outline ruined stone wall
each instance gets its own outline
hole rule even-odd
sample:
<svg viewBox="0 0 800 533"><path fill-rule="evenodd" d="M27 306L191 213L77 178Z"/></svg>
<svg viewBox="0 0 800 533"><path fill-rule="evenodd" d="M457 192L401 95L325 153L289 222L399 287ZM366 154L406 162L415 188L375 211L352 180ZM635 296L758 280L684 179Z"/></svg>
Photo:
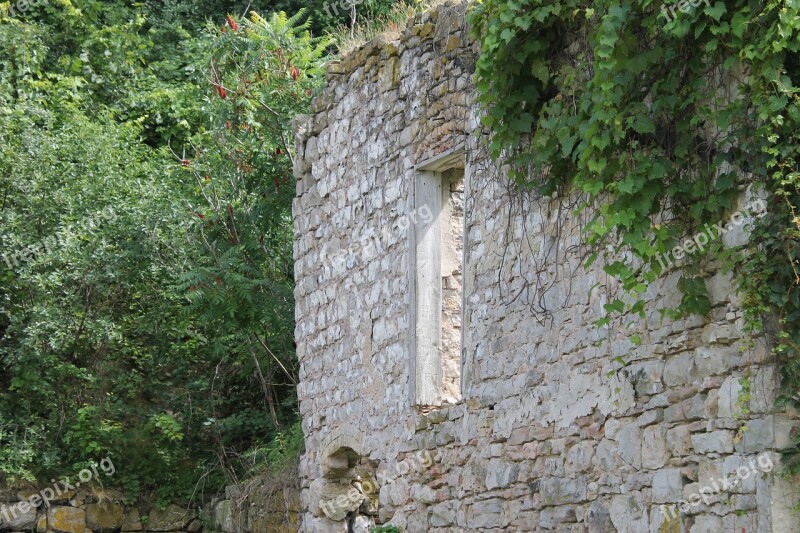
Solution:
<svg viewBox="0 0 800 533"><path fill-rule="evenodd" d="M307 450L301 462L303 532L366 531L374 524L390 523L406 531L693 531L796 531L797 518L786 510L796 501L788 485L769 472L779 464L775 450L787 445L791 418L772 408L777 378L762 340L748 347L739 333L742 319L729 277L709 266L706 279L714 305L710 316L671 320L657 311L679 303L678 272L673 269L648 288L645 318L626 317L600 329L594 325L618 290L599 265L584 270L578 221L564 198L539 200L516 193L487 156L470 78L477 51L466 35L464 3L443 5L413 19L398 34L380 37L329 68L327 87L314 103L313 115L296 121L298 195L294 202L297 345L301 368L298 390ZM463 297L461 399L454 405L428 411L415 407L414 226L424 214L415 209L414 184L421 164L451 152L465 161L462 293ZM742 225L723 236L728 246L742 243ZM752 200L743 185L742 204Z"/></svg>
<svg viewBox="0 0 800 533"><path fill-rule="evenodd" d="M276 490L276 481L257 479L250 482L226 487L225 494L206 503L201 510L172 503L161 509L149 504L127 505L119 492L112 490L105 492L77 490L64 490L48 488L43 491L11 489L0 486L0 532L19 533L146 533L150 532L171 533L288 533L299 530L299 494L294 483L285 483Z"/></svg>
<svg viewBox="0 0 800 533"><path fill-rule="evenodd" d="M96 493L79 490L55 490L49 487L42 492L34 490L14 490L0 487L0 532L74 533L157 532L192 533L202 532L204 528L197 511L171 503L163 510L149 508L145 510L128 506L114 493L106 493L100 497ZM43 496L49 498L45 503Z"/></svg>

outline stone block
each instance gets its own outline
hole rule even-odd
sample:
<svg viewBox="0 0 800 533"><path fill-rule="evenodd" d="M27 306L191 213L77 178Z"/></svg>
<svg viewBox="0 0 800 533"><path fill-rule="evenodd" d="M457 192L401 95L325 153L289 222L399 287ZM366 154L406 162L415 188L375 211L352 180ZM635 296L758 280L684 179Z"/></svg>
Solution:
<svg viewBox="0 0 800 533"><path fill-rule="evenodd" d="M722 531L722 521L720 517L713 515L706 514L696 515L694 523L690 528L689 533L706 533Z"/></svg>
<svg viewBox="0 0 800 533"><path fill-rule="evenodd" d="M731 531L740 532L744 531L747 533L751 532L762 531L757 529L757 523L756 518L753 513L741 514L732 513L722 518L722 528L718 531ZM781 531L781 533L789 533L788 531L782 530L772 530L775 531Z"/></svg>
<svg viewBox="0 0 800 533"><path fill-rule="evenodd" d="M653 478L652 495L653 501L657 503L671 503L680 501L683 496L683 482L680 468L665 468L657 472Z"/></svg>
<svg viewBox="0 0 800 533"><path fill-rule="evenodd" d="M575 479L551 477L540 480L539 491L544 505L559 505L573 503L578 503L586 500L587 494L587 483L585 477Z"/></svg>
<svg viewBox="0 0 800 533"><path fill-rule="evenodd" d="M669 459L670 456L667 447L666 437L667 431L666 427L662 425L653 425L644 429L642 439L642 467L648 469L655 469L663 467Z"/></svg>
<svg viewBox="0 0 800 533"><path fill-rule="evenodd" d="M499 498L489 498L491 499L476 501L472 507L473 513L477 515L492 514L498 514L503 512L504 499Z"/></svg>
<svg viewBox="0 0 800 533"><path fill-rule="evenodd" d="M687 420L702 420L706 418L705 413L705 407L706 395L698 394L689 399L682 401L682 407L685 413Z"/></svg>
<svg viewBox="0 0 800 533"><path fill-rule="evenodd" d="M548 507L541 511L539 518L539 526L544 529L555 529L561 524L576 522L576 516L575 509L570 506L560 506L558 507Z"/></svg>
<svg viewBox="0 0 800 533"><path fill-rule="evenodd" d="M712 419L717 418L718 414L719 394L718 389L711 389L708 393L705 402L705 408L704 419Z"/></svg>
<svg viewBox="0 0 800 533"><path fill-rule="evenodd" d="M594 455L594 442L590 441L581 441L569 449L566 454L566 458L564 470L567 476L573 476L587 471L590 469Z"/></svg>
<svg viewBox="0 0 800 533"><path fill-rule="evenodd" d="M491 498L487 500L476 501L473 505L471 510L472 514L471 526L480 529L485 529L505 527L510 521L510 517L506 515L504 506L505 500L498 498Z"/></svg>
<svg viewBox="0 0 800 533"><path fill-rule="evenodd" d="M747 428L743 433L743 439L741 445L744 453L748 454L757 453L769 448L774 447L775 438L773 429L774 423L773 415L765 418L749 420L747 423Z"/></svg>
<svg viewBox="0 0 800 533"><path fill-rule="evenodd" d="M660 393L665 389L661 380L663 373L664 365L664 361L646 361L648 362L635 363L628 367L635 385L634 387L638 395L651 395Z"/></svg>
<svg viewBox="0 0 800 533"><path fill-rule="evenodd" d="M456 514L452 502L444 502L442 503L431 507L430 524L433 527L445 527L452 526L456 518Z"/></svg>
<svg viewBox="0 0 800 533"><path fill-rule="evenodd" d="M552 424L548 426L543 426L537 423L533 423L530 425L514 429L511 434L507 442L508 445L517 445L522 444L536 440L545 440L551 438L553 434L554 428Z"/></svg>
<svg viewBox="0 0 800 533"><path fill-rule="evenodd" d="M51 507L48 512L48 524L49 528L58 533L84 533L87 528L86 519L86 514L84 510L71 507Z"/></svg>
<svg viewBox="0 0 800 533"><path fill-rule="evenodd" d="M748 458L736 455L726 456L723 462L722 475L729 483L727 490L731 493L750 493L755 492L756 476L758 475L757 464L753 458L753 466L750 466Z"/></svg>
<svg viewBox="0 0 800 533"><path fill-rule="evenodd" d="M731 376L724 380L719 390L718 411L717 416L721 418L734 418L741 409L737 404L740 392L742 388L739 377Z"/></svg>
<svg viewBox="0 0 800 533"><path fill-rule="evenodd" d="M12 504L10 505L0 505L0 530L5 531L30 530L37 525L37 510L29 505L20 507L19 504Z"/></svg>
<svg viewBox="0 0 800 533"><path fill-rule="evenodd" d="M418 484L411 485L411 499L424 504L429 504L436 503L438 500L436 491L429 486Z"/></svg>
<svg viewBox="0 0 800 533"><path fill-rule="evenodd" d="M610 516L610 512L605 502L598 499L593 502L589 507L584 520L585 525L587 529L587 533L611 533L615 531Z"/></svg>
<svg viewBox="0 0 800 533"><path fill-rule="evenodd" d="M333 521L326 517L317 517L306 515L305 520L305 525L306 531L317 533L350 533L347 523L343 521Z"/></svg>
<svg viewBox="0 0 800 533"><path fill-rule="evenodd" d="M628 494L614 496L611 501L610 512L610 520L618 532L646 532L649 528L649 522L648 511L641 493L632 493Z"/></svg>
<svg viewBox="0 0 800 533"><path fill-rule="evenodd" d="M615 442L608 439L603 439L597 446L591 463L602 471L609 472L616 472L623 462L620 456L617 452L617 445Z"/></svg>
<svg viewBox="0 0 800 533"><path fill-rule="evenodd" d="M699 377L704 378L709 376L722 375L741 363L742 357L735 346L699 346L696 350L696 357L695 361L697 372ZM726 334L718 329L717 332L721 335ZM725 326L727 329L731 326Z"/></svg>
<svg viewBox="0 0 800 533"><path fill-rule="evenodd" d="M196 518L196 512L174 504L170 504L163 510L155 509L148 514L147 531L158 532L173 531L182 529L190 522ZM226 516L233 517L234 511L231 500L226 500L219 503L218 510L220 506L230 511ZM222 505L228 502L227 506Z"/></svg>
<svg viewBox="0 0 800 533"><path fill-rule="evenodd" d="M666 446L669 453L674 456L684 456L688 455L692 452L691 433L688 425L680 425L667 430L666 435Z"/></svg>
<svg viewBox="0 0 800 533"><path fill-rule="evenodd" d="M125 513L122 524L121 529L122 532L136 532L143 531L143 527L138 509L132 509Z"/></svg>
<svg viewBox="0 0 800 533"><path fill-rule="evenodd" d="M664 411L664 421L672 423L679 422L683 422L687 421L686 405L682 401L668 406Z"/></svg>
<svg viewBox="0 0 800 533"><path fill-rule="evenodd" d="M680 511L677 505L661 505L657 506L652 506L650 510L650 526L649 533L685 533L689 530L683 524L683 519L680 514Z"/></svg>
<svg viewBox="0 0 800 533"><path fill-rule="evenodd" d="M663 380L667 386L672 387L691 384L696 380L699 374L695 362L694 354L689 353L674 355L668 358L665 364L663 375Z"/></svg>
<svg viewBox="0 0 800 533"><path fill-rule="evenodd" d="M491 459L488 464L485 482L486 488L490 490L500 488L506 488L517 480L517 475L519 471L519 467L516 463L512 463L501 459Z"/></svg>
<svg viewBox="0 0 800 533"><path fill-rule="evenodd" d="M122 527L124 515L124 509L120 504L108 501L90 504L85 507L87 526L96 533L110 533L118 530Z"/></svg>
<svg viewBox="0 0 800 533"><path fill-rule="evenodd" d="M695 452L700 454L713 453L730 453L733 451L734 437L733 431L721 430L704 433L698 433L691 436L692 445Z"/></svg>
<svg viewBox="0 0 800 533"><path fill-rule="evenodd" d="M642 436L641 429L637 426L630 424L622 428L618 435L618 452L620 457L629 465L637 469L641 468L642 464Z"/></svg>
<svg viewBox="0 0 800 533"><path fill-rule="evenodd" d="M223 500L217 504L214 510L214 526L224 533L233 533L236 526L234 516L234 504L232 500ZM171 516L158 515L159 523L158 527L166 529L158 529L154 531L170 531L177 525L178 528L182 527L183 517L176 512ZM153 528L149 519L148 521L148 530Z"/></svg>

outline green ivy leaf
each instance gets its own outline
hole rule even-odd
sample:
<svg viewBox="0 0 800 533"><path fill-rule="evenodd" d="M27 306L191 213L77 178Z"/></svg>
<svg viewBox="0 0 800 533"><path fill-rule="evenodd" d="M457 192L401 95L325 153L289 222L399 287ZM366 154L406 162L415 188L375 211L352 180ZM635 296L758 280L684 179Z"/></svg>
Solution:
<svg viewBox="0 0 800 533"><path fill-rule="evenodd" d="M704 8L704 12L711 17L716 21L720 20L723 14L727 13L727 9L724 3L718 0L713 6L707 6Z"/></svg>
<svg viewBox="0 0 800 533"><path fill-rule="evenodd" d="M641 134L654 134L656 130L655 129L655 123L650 117L646 115L640 114L635 117L634 121L632 126L635 131Z"/></svg>

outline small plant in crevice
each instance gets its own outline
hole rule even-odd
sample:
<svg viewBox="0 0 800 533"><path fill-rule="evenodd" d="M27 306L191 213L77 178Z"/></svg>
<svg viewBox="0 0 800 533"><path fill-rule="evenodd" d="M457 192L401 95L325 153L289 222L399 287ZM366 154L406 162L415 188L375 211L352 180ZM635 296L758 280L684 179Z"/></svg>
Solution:
<svg viewBox="0 0 800 533"><path fill-rule="evenodd" d="M392 525L388 524L377 527L371 529L369 533L400 533L400 529Z"/></svg>
<svg viewBox="0 0 800 533"><path fill-rule="evenodd" d="M740 378L738 382L741 388L736 401L736 411L733 417L738 421L739 425L735 439L738 442L744 438L744 434L748 429L746 421L749 417L750 413L750 402L752 399L752 390L751 373L748 371L746 375Z"/></svg>

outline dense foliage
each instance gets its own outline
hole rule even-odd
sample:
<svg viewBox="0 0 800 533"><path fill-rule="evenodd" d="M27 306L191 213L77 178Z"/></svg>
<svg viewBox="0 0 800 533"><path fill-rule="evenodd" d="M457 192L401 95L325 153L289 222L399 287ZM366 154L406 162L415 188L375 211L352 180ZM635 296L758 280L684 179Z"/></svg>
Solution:
<svg viewBox="0 0 800 533"><path fill-rule="evenodd" d="M303 444L296 422L291 200L295 189L291 173L291 120L305 110L318 84L329 40L311 36L308 13L236 16L247 3L179 1L132 3L58 0L14 12L12 4L0 4L0 300L0 482L21 483L71 475L88 462L110 455L117 468L112 484L123 487L129 499L153 493L161 502L184 499L240 479L265 464L280 463Z"/></svg>
<svg viewBox="0 0 800 533"><path fill-rule="evenodd" d="M578 193L584 201L577 209L594 213L586 228L588 245L605 258L605 271L619 279L627 295L606 305L608 313L643 312L641 294L670 265L658 260L682 245L690 259L681 263L683 302L674 313L709 313L710 301L704 279L704 264L715 259L736 270L748 325L752 331L767 330L783 369L784 402L800 405L800 267L800 222L796 210L800 202L800 114L798 99L800 73L800 4L790 0L663 3L646 0L549 1L537 0L486 0L475 5L469 17L483 50L475 72L481 101L487 110L484 122L492 131L491 155L511 165L513 179L536 194L568 196ZM716 227L740 208L734 202L750 180L757 184L755 193L766 199L768 213L754 222L752 246L725 248ZM687 238L712 227L708 247L687 246Z"/></svg>

